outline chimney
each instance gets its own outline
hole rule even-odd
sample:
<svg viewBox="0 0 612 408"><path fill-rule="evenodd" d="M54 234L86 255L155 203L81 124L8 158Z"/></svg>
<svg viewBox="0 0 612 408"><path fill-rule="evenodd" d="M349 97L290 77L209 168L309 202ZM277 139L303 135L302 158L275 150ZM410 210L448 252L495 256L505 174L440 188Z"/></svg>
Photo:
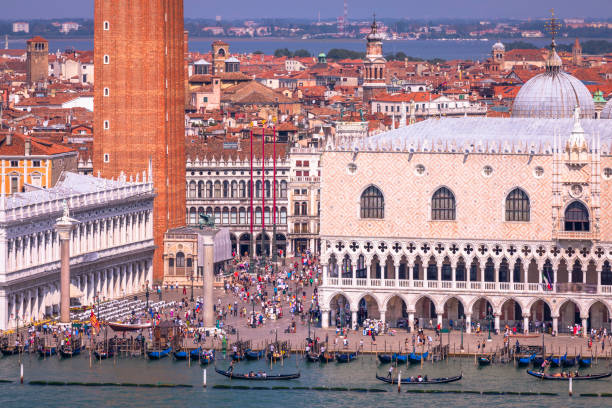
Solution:
<svg viewBox="0 0 612 408"><path fill-rule="evenodd" d="M31 140L28 136L28 138L25 138L25 156L30 156L31 154Z"/></svg>
<svg viewBox="0 0 612 408"><path fill-rule="evenodd" d="M12 133L9 132L6 136L5 141L5 145L8 146L12 146L13 138L13 137Z"/></svg>

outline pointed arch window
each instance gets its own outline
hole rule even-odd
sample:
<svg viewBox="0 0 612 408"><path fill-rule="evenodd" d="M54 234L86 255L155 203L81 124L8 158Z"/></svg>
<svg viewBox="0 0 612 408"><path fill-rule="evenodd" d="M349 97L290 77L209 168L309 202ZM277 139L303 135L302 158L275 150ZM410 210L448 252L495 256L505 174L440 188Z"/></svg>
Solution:
<svg viewBox="0 0 612 408"><path fill-rule="evenodd" d="M565 211L565 231L589 231L590 227L588 210L582 202L575 201L568 206Z"/></svg>
<svg viewBox="0 0 612 408"><path fill-rule="evenodd" d="M380 219L384 218L384 198L382 192L377 188L373 186L370 186L362 193L360 203L361 214L361 218L376 218Z"/></svg>
<svg viewBox="0 0 612 408"><path fill-rule="evenodd" d="M526 193L521 188L515 188L506 197L505 209L506 213L505 217L506 221L519 221L526 222L530 221L530 200Z"/></svg>
<svg viewBox="0 0 612 408"><path fill-rule="evenodd" d="M432 220L456 220L456 207L455 196L449 189L445 187L441 187L433 194L432 199Z"/></svg>

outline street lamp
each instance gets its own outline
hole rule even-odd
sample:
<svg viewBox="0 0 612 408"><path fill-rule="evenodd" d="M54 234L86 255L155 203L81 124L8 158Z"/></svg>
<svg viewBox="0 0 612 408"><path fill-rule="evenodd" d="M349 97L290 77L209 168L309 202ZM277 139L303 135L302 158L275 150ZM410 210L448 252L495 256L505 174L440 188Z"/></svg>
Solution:
<svg viewBox="0 0 612 408"><path fill-rule="evenodd" d="M191 294L190 301L193 302L194 300L194 296L193 292L194 288L194 278L193 271L190 278L191 282Z"/></svg>
<svg viewBox="0 0 612 408"><path fill-rule="evenodd" d="M149 289L149 282L147 279L146 284L146 290L145 294L146 298L146 309L148 312L149 308L149 298L150 294Z"/></svg>
<svg viewBox="0 0 612 408"><path fill-rule="evenodd" d="M493 317L491 313L491 308L489 305L488 312L486 318L488 321L489 322L488 327L489 328L488 333L488 341L490 341L492 340L491 335L491 329Z"/></svg>

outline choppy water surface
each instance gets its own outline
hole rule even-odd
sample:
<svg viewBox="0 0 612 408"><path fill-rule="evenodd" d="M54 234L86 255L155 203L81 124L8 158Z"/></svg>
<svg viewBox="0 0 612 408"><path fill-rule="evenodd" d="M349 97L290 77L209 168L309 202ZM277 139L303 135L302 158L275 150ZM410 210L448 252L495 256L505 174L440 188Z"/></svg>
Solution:
<svg viewBox="0 0 612 408"><path fill-rule="evenodd" d="M96 362L90 369L87 355L65 360L55 357L45 360L26 355L23 359L26 385L19 385L19 363L17 357L3 357L0 361L0 379L16 380L14 384L0 384L0 406L12 407L117 406L144 407L190 406L241 407L283 406L300 407L323 406L345 407L368 406L390 407L402 404L446 405L456 407L471 407L480 404L508 407L586 406L612 406L612 398L594 397L579 397L581 393L612 392L611 379L573 383L575 397L568 402L567 382L544 382L528 376L524 370L510 365L497 365L481 368L475 366L473 359L464 358L419 366L401 366L402 376L424 374L433 377L455 375L463 371L464 378L458 383L410 387L436 390L457 390L536 392L555 392L560 396L540 396L445 394L440 393L422 394L404 393L409 386L404 384L401 395L397 393L397 387L381 383L375 379L376 372L385 375L389 365L380 365L374 356L367 355L350 364L331 363L326 365L308 363L300 358L291 357L282 364L275 364L272 370L264 361L242 362L235 367L236 372L263 370L270 372L301 372L301 379L279 382L255 382L230 380L215 373L212 366L207 368L208 388L202 388L202 370L198 365L166 359L159 361L136 359L121 359ZM92 382L193 384L194 388L155 388L60 386L34 386L26 383L33 380ZM290 390L261 390L213 389L214 384L224 384L253 386L328 387L369 388L386 389L386 393L370 393L339 391ZM585 372L603 372L608 370L608 362L601 361ZM221 360L216 364L224 369L230 362Z"/></svg>

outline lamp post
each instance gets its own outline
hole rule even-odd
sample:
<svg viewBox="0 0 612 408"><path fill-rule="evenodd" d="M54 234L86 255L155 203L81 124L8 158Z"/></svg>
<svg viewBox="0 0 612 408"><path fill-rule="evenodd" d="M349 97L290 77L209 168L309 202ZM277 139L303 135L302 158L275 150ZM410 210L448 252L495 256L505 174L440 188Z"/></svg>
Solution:
<svg viewBox="0 0 612 408"><path fill-rule="evenodd" d="M149 289L149 282L147 279L146 284L146 289L145 293L146 299L146 309L148 312L149 308L149 298L150 294Z"/></svg>
<svg viewBox="0 0 612 408"><path fill-rule="evenodd" d="M191 294L190 301L193 302L194 300L194 295L193 291L194 287L194 279L193 270L192 273L190 277L191 283Z"/></svg>
<svg viewBox="0 0 612 408"><path fill-rule="evenodd" d="M255 315L254 310L255 300L254 295L251 300L252 304L252 314L251 319L252 319L251 323L253 329L254 328L256 327L255 322Z"/></svg>
<svg viewBox="0 0 612 408"><path fill-rule="evenodd" d="M492 340L491 335L491 329L492 321L493 317L491 313L491 306L490 308L489 306L488 311L486 318L488 321L489 322L488 327L488 337L487 341L491 341Z"/></svg>

